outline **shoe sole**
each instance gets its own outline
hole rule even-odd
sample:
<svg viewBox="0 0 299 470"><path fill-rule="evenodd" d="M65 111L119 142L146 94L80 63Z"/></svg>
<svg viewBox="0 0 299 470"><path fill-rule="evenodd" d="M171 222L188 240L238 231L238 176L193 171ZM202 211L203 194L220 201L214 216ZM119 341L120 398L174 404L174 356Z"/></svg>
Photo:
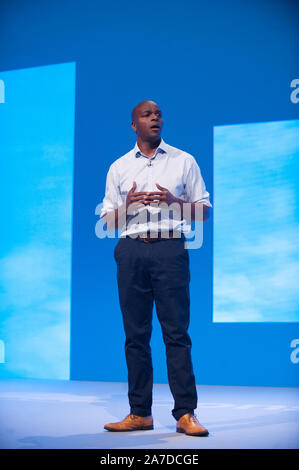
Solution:
<svg viewBox="0 0 299 470"><path fill-rule="evenodd" d="M133 429L117 429L109 428L104 426L104 430L105 429L112 432L125 432L140 431L153 430L154 428L154 426L145 427L141 427Z"/></svg>
<svg viewBox="0 0 299 470"><path fill-rule="evenodd" d="M184 430L182 428L178 428L177 427L176 432L181 433L183 433L187 435L194 436L205 436L209 435L209 432L208 431L204 431L196 433L188 433Z"/></svg>

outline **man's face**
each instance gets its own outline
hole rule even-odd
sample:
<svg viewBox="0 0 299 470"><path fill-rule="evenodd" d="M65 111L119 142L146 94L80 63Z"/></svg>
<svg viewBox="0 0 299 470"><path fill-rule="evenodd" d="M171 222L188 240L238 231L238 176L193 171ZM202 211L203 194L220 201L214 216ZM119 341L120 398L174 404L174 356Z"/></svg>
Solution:
<svg viewBox="0 0 299 470"><path fill-rule="evenodd" d="M145 141L152 141L154 142L160 138L163 122L162 113L158 105L151 101L146 101L141 103L135 108L134 115L134 119L131 126L134 131Z"/></svg>

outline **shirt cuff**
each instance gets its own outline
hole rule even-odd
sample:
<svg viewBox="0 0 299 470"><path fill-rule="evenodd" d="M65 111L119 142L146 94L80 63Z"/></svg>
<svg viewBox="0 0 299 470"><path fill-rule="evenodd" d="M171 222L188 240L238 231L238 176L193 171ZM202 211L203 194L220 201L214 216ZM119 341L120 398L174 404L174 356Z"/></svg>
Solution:
<svg viewBox="0 0 299 470"><path fill-rule="evenodd" d="M205 199L201 199L201 200L194 201L194 203L201 203L206 206L211 208L213 207L209 200Z"/></svg>

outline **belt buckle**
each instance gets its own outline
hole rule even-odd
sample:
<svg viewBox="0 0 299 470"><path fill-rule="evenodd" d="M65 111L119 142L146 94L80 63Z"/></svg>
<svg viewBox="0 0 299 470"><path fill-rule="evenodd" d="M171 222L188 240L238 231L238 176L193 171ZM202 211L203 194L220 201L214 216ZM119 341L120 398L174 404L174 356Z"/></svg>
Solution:
<svg viewBox="0 0 299 470"><path fill-rule="evenodd" d="M159 236L155 237L150 237L150 234L148 234L147 237L145 237L139 236L139 240L140 239L146 243L150 243L151 241L155 241L159 240Z"/></svg>
<svg viewBox="0 0 299 470"><path fill-rule="evenodd" d="M145 238L146 237L139 236L138 238L142 241L146 243L147 243L150 241Z"/></svg>

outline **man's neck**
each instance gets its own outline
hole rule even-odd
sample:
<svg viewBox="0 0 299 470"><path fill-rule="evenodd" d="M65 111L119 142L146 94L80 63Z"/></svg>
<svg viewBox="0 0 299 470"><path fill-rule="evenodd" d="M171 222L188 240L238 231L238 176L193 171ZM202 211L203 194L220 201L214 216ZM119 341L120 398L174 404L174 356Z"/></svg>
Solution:
<svg viewBox="0 0 299 470"><path fill-rule="evenodd" d="M143 140L138 136L137 139L137 143L139 148L143 154L151 158L152 157L154 156L156 150L160 144L161 142L161 138L154 142L145 141Z"/></svg>

